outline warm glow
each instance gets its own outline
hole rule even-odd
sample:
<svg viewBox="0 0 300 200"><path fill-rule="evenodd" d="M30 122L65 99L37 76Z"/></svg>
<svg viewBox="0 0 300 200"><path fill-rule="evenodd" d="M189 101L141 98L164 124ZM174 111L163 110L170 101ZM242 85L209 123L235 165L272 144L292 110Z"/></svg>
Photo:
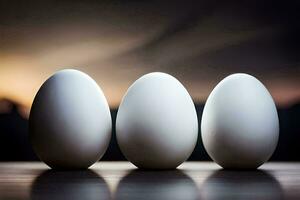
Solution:
<svg viewBox="0 0 300 200"><path fill-rule="evenodd" d="M117 107L129 86L143 74L155 71L167 72L176 77L184 84L196 102L204 102L215 85L222 79L231 73L242 72L254 75L266 85L278 105L288 106L300 100L300 78L299 64L286 57L286 48L282 48L280 39L286 29L272 23L262 26L258 25L261 19L240 16L228 7L208 13L202 12L192 13L190 18L186 17L180 18L177 11L171 12L169 5L162 5L158 7L152 7L147 4L132 4L131 10L125 5L116 3L82 4L74 2L66 12L65 6L55 8L53 13L47 8L54 5L37 4L35 8L29 11L20 6L20 12L25 13L23 17L17 20L8 13L3 15L5 23L0 28L0 98L9 98L30 107L36 93L43 82L56 71L66 68L78 69L90 75L100 86L104 92L111 107ZM188 16L194 10L187 8L183 12ZM39 12L35 10L44 10Z"/></svg>

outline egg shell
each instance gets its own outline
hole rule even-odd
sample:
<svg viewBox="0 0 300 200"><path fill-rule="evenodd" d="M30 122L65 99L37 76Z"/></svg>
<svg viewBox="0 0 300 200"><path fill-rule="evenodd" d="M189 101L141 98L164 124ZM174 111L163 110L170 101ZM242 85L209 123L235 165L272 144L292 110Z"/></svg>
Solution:
<svg viewBox="0 0 300 200"><path fill-rule="evenodd" d="M277 145L279 134L279 122L276 107L271 95L262 83L254 77L247 74L239 73L228 76L224 79L213 89L206 102L203 112L201 126L201 134L203 143L206 150L209 155L213 160L224 168L249 169L257 168L269 159L273 153Z"/></svg>
<svg viewBox="0 0 300 200"><path fill-rule="evenodd" d="M161 72L155 72L144 75L132 84L123 98L118 110L116 122L116 134L118 143L122 152L126 158L139 168L152 169L170 169L175 168L187 159L193 151L197 141L198 133L198 122L195 107L189 94L182 84L178 80L172 76Z"/></svg>
<svg viewBox="0 0 300 200"><path fill-rule="evenodd" d="M52 168L59 169L76 169L87 168L100 159L107 149L111 136L111 117L109 108L103 92L94 80L86 74L76 70L66 69L56 73L47 80L41 87L36 95L31 109L29 121L29 127L30 139L32 146L39 158Z"/></svg>

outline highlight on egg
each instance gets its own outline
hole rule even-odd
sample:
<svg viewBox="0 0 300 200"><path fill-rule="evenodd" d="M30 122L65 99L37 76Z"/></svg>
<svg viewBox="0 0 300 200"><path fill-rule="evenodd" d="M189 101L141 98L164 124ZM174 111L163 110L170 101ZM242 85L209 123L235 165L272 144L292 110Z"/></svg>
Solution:
<svg viewBox="0 0 300 200"><path fill-rule="evenodd" d="M117 141L124 156L135 165L140 168L151 169L172 169L177 167L189 157L193 151L197 142L198 132L198 123L197 116L194 104L189 94L182 84L175 78L169 74L158 72L154 72L142 76L131 85L123 98L118 110L116 121L116 131Z"/></svg>
<svg viewBox="0 0 300 200"><path fill-rule="evenodd" d="M271 95L262 83L254 77L250 75L242 73L237 73L229 76L222 80L212 91L207 100L202 114L201 131L202 140L205 148L210 157L217 163L224 168L235 169L254 169L260 166L270 158L274 151L277 145L279 134L279 122L276 107Z"/></svg>
<svg viewBox="0 0 300 200"><path fill-rule="evenodd" d="M36 95L30 112L29 123L29 130L30 140L34 150L39 158L52 168L57 169L78 169L87 168L100 159L105 152L110 142L112 125L109 107L103 92L94 80L86 74L77 70L68 69L57 72L47 80L43 84Z"/></svg>

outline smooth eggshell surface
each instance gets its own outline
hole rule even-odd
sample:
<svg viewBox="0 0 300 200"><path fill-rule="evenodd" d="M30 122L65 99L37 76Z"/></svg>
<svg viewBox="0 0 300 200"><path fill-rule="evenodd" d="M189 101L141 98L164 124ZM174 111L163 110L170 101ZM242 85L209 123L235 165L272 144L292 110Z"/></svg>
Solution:
<svg viewBox="0 0 300 200"><path fill-rule="evenodd" d="M154 72L143 76L133 83L123 98L117 114L116 127L117 140L121 150L127 159L140 168L155 169L170 169L175 168L187 159L194 149L198 135L198 122L195 107L189 94L182 84L175 78L167 74L158 72Z"/></svg>
<svg viewBox="0 0 300 200"><path fill-rule="evenodd" d="M33 147L38 157L52 168L74 169L83 168L87 168L100 159L107 149L111 136L111 117L109 108L107 102L103 93L94 80L84 73L76 70L68 70L70 69L57 72L44 83L39 90L35 98L31 109L29 122L30 134L30 139Z"/></svg>
<svg viewBox="0 0 300 200"><path fill-rule="evenodd" d="M240 73L231 75L222 80L212 91L207 100L203 112L201 125L202 139L205 148L207 152L213 160L224 168L250 169L257 168L269 159L273 153L277 145L279 134L279 122L276 108L273 100L270 94L263 84L254 77L247 74Z"/></svg>

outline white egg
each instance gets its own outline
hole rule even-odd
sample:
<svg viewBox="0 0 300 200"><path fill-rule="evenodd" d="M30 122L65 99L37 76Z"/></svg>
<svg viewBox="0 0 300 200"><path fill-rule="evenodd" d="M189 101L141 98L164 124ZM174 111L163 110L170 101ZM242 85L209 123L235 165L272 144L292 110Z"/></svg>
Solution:
<svg viewBox="0 0 300 200"><path fill-rule="evenodd" d="M154 72L143 76L133 83L123 98L117 114L116 125L116 132L117 140L121 150L127 159L139 168L158 169L169 169L177 167L189 157L195 147L198 135L198 122L195 107L189 94L182 84L175 78L167 74L158 72Z"/></svg>
<svg viewBox="0 0 300 200"><path fill-rule="evenodd" d="M244 169L257 168L269 159L273 153L277 145L279 134L279 122L276 108L273 100L270 94L263 84L254 77L247 74L238 73L229 76L224 79L213 89L206 102L203 112L201 125L202 139L205 148L207 152L213 160L224 168L231 168Z"/></svg>
<svg viewBox="0 0 300 200"><path fill-rule="evenodd" d="M67 69L57 72L44 83L39 90L35 98L31 109L29 122L30 138L32 145L38 157L52 168L65 169L70 169L87 168L100 159L107 149L111 136L111 127L112 125L110 111L105 97L102 91L94 80L86 74L80 71Z"/></svg>

